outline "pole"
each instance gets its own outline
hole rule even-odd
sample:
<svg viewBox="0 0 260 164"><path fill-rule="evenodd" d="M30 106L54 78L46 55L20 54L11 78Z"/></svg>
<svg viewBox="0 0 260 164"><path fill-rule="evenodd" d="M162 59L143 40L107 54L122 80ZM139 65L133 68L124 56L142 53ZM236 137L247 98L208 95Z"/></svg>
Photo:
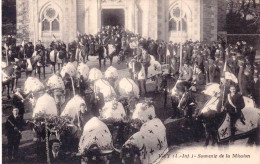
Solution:
<svg viewBox="0 0 260 164"><path fill-rule="evenodd" d="M181 22L180 26L181 32L180 47L180 64L179 71L181 71L182 67L182 29L183 31L182 26L182 0L181 3L181 7L180 12Z"/></svg>
<svg viewBox="0 0 260 164"><path fill-rule="evenodd" d="M225 59L224 69L223 70L224 78L224 82L223 83L224 87L222 97L222 104L221 109L224 105L224 99L226 87L226 83L225 85L226 81L225 74L227 63L227 59Z"/></svg>
<svg viewBox="0 0 260 164"><path fill-rule="evenodd" d="M35 30L35 16L34 18L35 13L34 10L35 12L35 7L33 4L33 25L34 39L34 50L35 52L36 44L36 40L35 36L36 38L35 33L36 35Z"/></svg>
<svg viewBox="0 0 260 164"><path fill-rule="evenodd" d="M73 91L74 97L75 95L75 90L73 78L70 76L72 84Z"/></svg>
<svg viewBox="0 0 260 164"><path fill-rule="evenodd" d="M8 47L6 43L6 57L7 67L9 65L8 52Z"/></svg>
<svg viewBox="0 0 260 164"><path fill-rule="evenodd" d="M49 147L49 142L48 133L47 122L45 118L45 127L46 139L45 137L46 143L46 151L47 159L47 163L50 164L50 160Z"/></svg>

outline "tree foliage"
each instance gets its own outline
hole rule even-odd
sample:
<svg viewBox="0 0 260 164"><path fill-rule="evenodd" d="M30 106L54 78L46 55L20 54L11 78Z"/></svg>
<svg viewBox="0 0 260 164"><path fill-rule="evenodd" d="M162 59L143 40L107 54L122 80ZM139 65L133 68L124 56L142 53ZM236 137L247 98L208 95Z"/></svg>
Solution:
<svg viewBox="0 0 260 164"><path fill-rule="evenodd" d="M5 24L16 24L16 0L2 0L2 23Z"/></svg>
<svg viewBox="0 0 260 164"><path fill-rule="evenodd" d="M227 18L226 25L228 34L229 33L242 34L240 33L247 34L252 34L259 33L260 27L260 4L255 2L257 1L255 0L228 0L228 7Z"/></svg>
<svg viewBox="0 0 260 164"><path fill-rule="evenodd" d="M2 31L3 35L12 35L16 33L15 30L16 32L16 0L2 0Z"/></svg>

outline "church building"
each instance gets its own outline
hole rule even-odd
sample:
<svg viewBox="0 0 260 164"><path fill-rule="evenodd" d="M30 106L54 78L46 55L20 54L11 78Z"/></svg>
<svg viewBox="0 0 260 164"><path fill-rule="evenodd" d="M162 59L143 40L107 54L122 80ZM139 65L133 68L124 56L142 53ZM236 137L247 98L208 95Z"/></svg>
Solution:
<svg viewBox="0 0 260 164"><path fill-rule="evenodd" d="M197 41L215 41L219 32L225 31L226 0L16 0L17 16L17 36L20 40L23 39L34 42L40 40L46 44L50 43L54 38L62 40L66 43L75 40L78 33L95 34L105 25L117 25L124 26L126 30L139 34L146 38L159 39L176 42L183 42L187 40Z"/></svg>

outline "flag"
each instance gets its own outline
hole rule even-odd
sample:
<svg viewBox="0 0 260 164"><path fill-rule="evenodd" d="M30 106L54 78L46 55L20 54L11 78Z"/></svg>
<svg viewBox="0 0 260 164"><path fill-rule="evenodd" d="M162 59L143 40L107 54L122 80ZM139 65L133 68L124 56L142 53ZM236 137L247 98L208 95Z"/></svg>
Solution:
<svg viewBox="0 0 260 164"><path fill-rule="evenodd" d="M53 35L53 40L57 41L56 40L56 38L54 34Z"/></svg>
<svg viewBox="0 0 260 164"><path fill-rule="evenodd" d="M227 59L225 62L224 69L223 70L225 79L233 81L233 82L238 83L238 80L236 76L232 73L227 65Z"/></svg>
<svg viewBox="0 0 260 164"><path fill-rule="evenodd" d="M224 78L232 81L236 83L238 83L238 80L235 75L230 72L225 72L224 76L226 77Z"/></svg>

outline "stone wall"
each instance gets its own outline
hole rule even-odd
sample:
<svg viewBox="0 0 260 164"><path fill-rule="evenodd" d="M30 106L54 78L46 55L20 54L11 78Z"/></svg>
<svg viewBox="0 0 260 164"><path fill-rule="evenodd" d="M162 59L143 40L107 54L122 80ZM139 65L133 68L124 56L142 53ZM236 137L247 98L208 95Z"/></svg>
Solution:
<svg viewBox="0 0 260 164"><path fill-rule="evenodd" d="M217 39L217 32L218 24L217 26L218 10L217 1L205 0L203 0L202 6L203 8L202 12L203 16L202 16L203 18L201 23L203 24L203 40L206 41L216 41Z"/></svg>
<svg viewBox="0 0 260 164"><path fill-rule="evenodd" d="M217 27L218 32L221 31L226 31L226 26L225 28L226 22L226 14L227 4L226 0L218 0L218 29Z"/></svg>
<svg viewBox="0 0 260 164"><path fill-rule="evenodd" d="M166 10L166 4L165 6L166 1L164 1L158 0L157 5L158 3L158 9L157 7L158 13L158 32L157 30L158 34L158 39L164 40L166 39L166 35L165 37L166 34L165 31L167 30L166 28L167 24L166 19L166 13L169 13Z"/></svg>
<svg viewBox="0 0 260 164"><path fill-rule="evenodd" d="M64 40L67 43L75 39L77 35L77 32L91 34L95 34L100 28L101 13L102 8L121 8L125 10L126 24L126 29L140 34L145 37L150 37L153 39L162 39L168 41L170 35L168 31L169 13L170 8L175 4L181 2L185 10L189 16L187 23L188 31L183 41L190 39L194 41L208 40L212 41L217 39L217 32L225 30L225 0L130 0L118 1L82 0L17 0L17 29L18 43L20 38L24 38L28 41L33 41L36 35L36 40L41 39L40 20L39 18L40 12L45 5L49 3L53 3L61 9L62 14L61 25L61 34L60 39ZM177 42L181 41L178 33L173 39ZM35 22L36 30L33 30L33 22ZM49 39L51 42L52 38Z"/></svg>
<svg viewBox="0 0 260 164"><path fill-rule="evenodd" d="M192 24L190 28L192 28L189 30L193 31L191 33L191 40L194 41L200 41L202 40L201 37L202 34L201 29L203 27L203 23L201 21L201 0L193 0L193 5L192 2L192 1L187 2L188 4L192 4L191 6L192 12Z"/></svg>
<svg viewBox="0 0 260 164"><path fill-rule="evenodd" d="M17 22L16 24L17 28L17 42L19 45L22 41L23 38L26 41L30 41L29 34L29 1L27 0L16 0Z"/></svg>
<svg viewBox="0 0 260 164"><path fill-rule="evenodd" d="M85 0L77 0L77 30L81 33L85 33L85 21L84 23L85 19Z"/></svg>

